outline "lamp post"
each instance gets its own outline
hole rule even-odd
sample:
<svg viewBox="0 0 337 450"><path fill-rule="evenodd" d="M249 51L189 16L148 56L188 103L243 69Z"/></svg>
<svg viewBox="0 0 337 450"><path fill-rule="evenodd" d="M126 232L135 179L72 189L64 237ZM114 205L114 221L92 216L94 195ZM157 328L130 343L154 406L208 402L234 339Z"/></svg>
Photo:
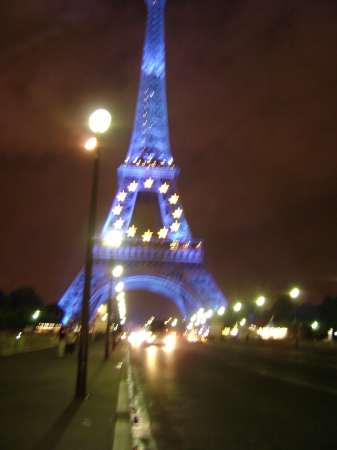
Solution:
<svg viewBox="0 0 337 450"><path fill-rule="evenodd" d="M295 348L299 347L298 346L298 333L297 316L297 305L295 301ZM290 293L290 297L293 299L295 299L299 296L300 292L298 288L293 288Z"/></svg>
<svg viewBox="0 0 337 450"><path fill-rule="evenodd" d="M78 370L76 388L76 393L75 397L83 399L86 397L87 385L87 367L88 355L89 333L89 309L90 289L92 269L93 260L92 253L94 239L98 186L99 162L99 147L98 149L96 138L91 138L86 145L87 150L95 150L94 157L93 183L92 188L87 244L85 271L85 279L84 284L82 306L81 329L79 343ZM99 109L92 114L89 119L89 125L91 130L96 134L105 132L109 126L112 118L107 110Z"/></svg>
<svg viewBox="0 0 337 450"><path fill-rule="evenodd" d="M110 282L109 296L108 301L107 316L108 314L107 321L106 339L105 354L105 360L108 360L109 358L111 346L111 335L110 331L111 325L112 307L111 302L112 304L112 291L113 277L118 277L122 274L123 270L123 267L119 265L114 268L111 273Z"/></svg>

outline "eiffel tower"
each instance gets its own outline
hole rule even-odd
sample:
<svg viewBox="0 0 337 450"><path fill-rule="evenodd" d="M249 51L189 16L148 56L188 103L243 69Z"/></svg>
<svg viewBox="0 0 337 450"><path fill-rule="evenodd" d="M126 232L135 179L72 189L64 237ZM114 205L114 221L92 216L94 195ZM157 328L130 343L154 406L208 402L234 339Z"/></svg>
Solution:
<svg viewBox="0 0 337 450"><path fill-rule="evenodd" d="M111 264L122 264L124 269L122 279L125 290L148 290L162 295L174 302L183 316L190 315L200 308L217 310L220 306L227 306L227 301L214 280L203 264L203 240L193 238L186 219L176 184L179 170L175 165L170 148L167 111L164 24L164 9L166 0L145 0L147 7L147 19L145 40L143 50L140 81L132 135L126 159L117 171L118 179L118 189L110 211L100 235L96 236L93 251L93 266L91 282L91 294L89 319L93 318L98 307L107 301L109 294ZM65 312L64 324L81 313L85 272L83 268L61 299L58 304ZM137 234L137 223L132 223L136 204L145 200L158 207L160 222L158 230L147 230L141 236ZM123 238L120 246L114 249L104 244L106 238L112 230L119 230Z"/></svg>

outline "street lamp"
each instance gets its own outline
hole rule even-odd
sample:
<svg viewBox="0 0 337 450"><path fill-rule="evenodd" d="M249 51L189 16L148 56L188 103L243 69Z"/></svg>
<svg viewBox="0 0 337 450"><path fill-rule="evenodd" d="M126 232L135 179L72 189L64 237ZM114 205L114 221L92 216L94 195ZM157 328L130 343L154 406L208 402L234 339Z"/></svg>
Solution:
<svg viewBox="0 0 337 450"><path fill-rule="evenodd" d="M260 307L264 305L265 301L265 297L261 296L256 300L257 307L258 306Z"/></svg>
<svg viewBox="0 0 337 450"><path fill-rule="evenodd" d="M111 323L111 317L112 313L111 309L112 297L112 291L113 277L118 277L122 274L123 270L123 266L117 265L112 271L110 281L110 289L108 301L107 318L106 342L105 351L105 360L109 359L111 343L111 337L110 333Z"/></svg>
<svg viewBox="0 0 337 450"><path fill-rule="evenodd" d="M87 385L87 366L88 356L89 334L89 309L90 289L92 269L93 260L92 253L95 229L95 221L97 201L99 165L99 151L96 139L86 144L86 148L95 151L94 156L94 161L93 182L92 189L87 242L85 273L82 306L81 328L79 344L78 370L76 388L76 398L84 399L86 397ZM89 119L89 125L92 131L97 134L105 132L109 126L112 118L107 110L99 109L92 114Z"/></svg>
<svg viewBox="0 0 337 450"><path fill-rule="evenodd" d="M234 305L234 310L235 312L239 312L241 310L242 304L239 302Z"/></svg>
<svg viewBox="0 0 337 450"><path fill-rule="evenodd" d="M295 348L299 347L298 346L298 333L297 316L297 305L295 301ZM292 299L296 299L299 295L300 294L300 290L296 287L290 291L290 296Z"/></svg>

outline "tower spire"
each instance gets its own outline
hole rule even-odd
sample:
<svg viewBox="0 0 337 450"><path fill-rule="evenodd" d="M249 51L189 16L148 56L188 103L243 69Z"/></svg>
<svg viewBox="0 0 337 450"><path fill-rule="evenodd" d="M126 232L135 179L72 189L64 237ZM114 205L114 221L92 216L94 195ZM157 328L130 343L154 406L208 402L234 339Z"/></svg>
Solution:
<svg viewBox="0 0 337 450"><path fill-rule="evenodd" d="M131 139L126 160L126 164L134 164L140 159L149 163L154 160L164 165L173 163L170 149L167 111L166 88L165 48L164 25L164 9L166 0L145 0L147 7L147 19L145 40L143 50L141 70L136 110Z"/></svg>

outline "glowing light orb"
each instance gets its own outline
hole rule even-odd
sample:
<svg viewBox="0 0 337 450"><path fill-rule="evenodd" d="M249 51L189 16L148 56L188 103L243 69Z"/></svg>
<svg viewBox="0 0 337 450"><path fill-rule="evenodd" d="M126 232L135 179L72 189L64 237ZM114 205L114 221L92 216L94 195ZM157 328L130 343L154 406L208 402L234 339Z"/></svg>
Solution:
<svg viewBox="0 0 337 450"><path fill-rule="evenodd" d="M111 121L111 116L109 112L104 109L98 109L90 116L89 121L89 125L91 130L95 133L103 133L107 130L110 125Z"/></svg>
<svg viewBox="0 0 337 450"><path fill-rule="evenodd" d="M263 305L265 302L265 297L261 296L256 300L256 304L259 306L263 306Z"/></svg>
<svg viewBox="0 0 337 450"><path fill-rule="evenodd" d="M112 273L114 277L118 277L122 274L123 270L123 266L119 265L117 266L113 269Z"/></svg>
<svg viewBox="0 0 337 450"><path fill-rule="evenodd" d="M238 303L236 303L234 307L234 311L237 312L241 310L242 305L239 301Z"/></svg>
<svg viewBox="0 0 337 450"><path fill-rule="evenodd" d="M300 292L298 288L296 288L296 287L292 289L290 293L290 297L294 299L298 297Z"/></svg>
<svg viewBox="0 0 337 450"><path fill-rule="evenodd" d="M106 235L103 240L103 245L110 247L116 247L120 246L122 239L122 235L120 231L116 230L110 230Z"/></svg>
<svg viewBox="0 0 337 450"><path fill-rule="evenodd" d="M115 288L115 290L118 294L119 293L123 290L124 286L124 283L122 282L118 282Z"/></svg>
<svg viewBox="0 0 337 450"><path fill-rule="evenodd" d="M88 150L92 150L96 147L97 141L96 137L92 137L90 138L89 138L85 144L85 149Z"/></svg>

